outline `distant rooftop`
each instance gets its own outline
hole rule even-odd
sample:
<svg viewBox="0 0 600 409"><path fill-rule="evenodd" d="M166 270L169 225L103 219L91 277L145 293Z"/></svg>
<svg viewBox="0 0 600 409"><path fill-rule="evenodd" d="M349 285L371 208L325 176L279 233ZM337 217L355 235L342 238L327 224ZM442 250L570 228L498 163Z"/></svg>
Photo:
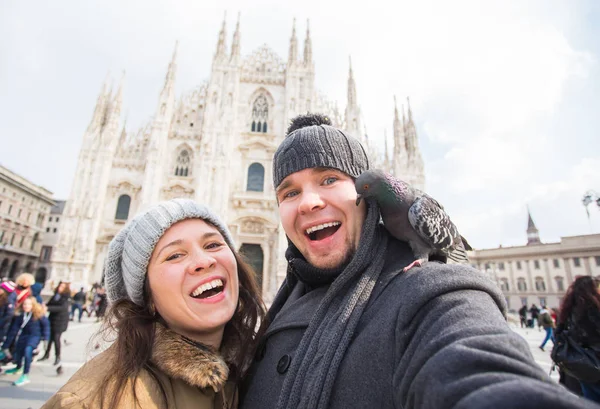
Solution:
<svg viewBox="0 0 600 409"><path fill-rule="evenodd" d="M63 213L66 202L65 200L55 200L55 204L56 203L51 209L50 214L61 214Z"/></svg>

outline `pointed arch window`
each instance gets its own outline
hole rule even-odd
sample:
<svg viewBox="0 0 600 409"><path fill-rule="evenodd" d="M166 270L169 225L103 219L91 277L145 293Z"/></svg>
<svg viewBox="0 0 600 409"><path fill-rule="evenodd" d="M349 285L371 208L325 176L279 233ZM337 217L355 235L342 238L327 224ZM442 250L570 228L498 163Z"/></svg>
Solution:
<svg viewBox="0 0 600 409"><path fill-rule="evenodd" d="M265 95L261 94L255 100L252 107L252 119L251 132L260 132L265 133L267 132L268 110L268 103L267 99Z"/></svg>
<svg viewBox="0 0 600 409"><path fill-rule="evenodd" d="M264 167L259 163L253 163L249 166L248 170L247 187L247 191L253 191L260 192L264 191Z"/></svg>
<svg viewBox="0 0 600 409"><path fill-rule="evenodd" d="M174 172L175 176L181 176L186 177L190 175L191 171L191 154L189 150L184 148L179 153L176 160L175 168Z"/></svg>
<svg viewBox="0 0 600 409"><path fill-rule="evenodd" d="M121 195L118 200L116 213L115 218L117 220L127 220L130 208L131 201L131 197L128 195Z"/></svg>

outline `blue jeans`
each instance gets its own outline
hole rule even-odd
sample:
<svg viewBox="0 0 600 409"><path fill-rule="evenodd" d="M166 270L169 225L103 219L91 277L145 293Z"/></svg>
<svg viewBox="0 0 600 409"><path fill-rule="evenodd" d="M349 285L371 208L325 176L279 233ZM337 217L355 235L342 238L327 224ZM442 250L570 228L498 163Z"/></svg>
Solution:
<svg viewBox="0 0 600 409"><path fill-rule="evenodd" d="M545 327L546 335L541 345L542 349L550 338L551 339L554 344L553 329L550 327L546 328Z"/></svg>
<svg viewBox="0 0 600 409"><path fill-rule="evenodd" d="M34 348L28 345L23 348L22 347L16 348L13 359L17 366L17 368L21 368L23 357L24 359L24 375L29 373L32 360L32 353Z"/></svg>
<svg viewBox="0 0 600 409"><path fill-rule="evenodd" d="M600 403L600 386L599 384L589 383L582 381L580 381L581 386L584 397L595 402Z"/></svg>
<svg viewBox="0 0 600 409"><path fill-rule="evenodd" d="M82 304L77 303L73 303L71 309L70 319L74 319L76 309L77 310L79 311L78 321L80 322L82 317L83 311Z"/></svg>

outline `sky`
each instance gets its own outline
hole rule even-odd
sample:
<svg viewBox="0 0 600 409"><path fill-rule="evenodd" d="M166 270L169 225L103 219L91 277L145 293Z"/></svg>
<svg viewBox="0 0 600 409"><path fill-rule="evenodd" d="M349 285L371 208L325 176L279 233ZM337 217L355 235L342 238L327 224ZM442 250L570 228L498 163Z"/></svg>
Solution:
<svg viewBox="0 0 600 409"><path fill-rule="evenodd" d="M294 17L301 51L309 18L318 90L345 107L349 56L351 56L358 97L369 136L383 149L383 134L391 137L395 94L400 104L409 96L426 173L426 191L442 204L463 235L476 248L525 245L528 207L544 242L557 242L562 237L600 232L600 207L589 205L589 220L581 199L588 190L600 190L600 1L402 1L390 2L304 1L289 5L279 1L222 1L213 5L196 1L82 1L39 2L0 2L0 164L53 192L56 199L69 198L82 137L91 117L100 88L107 75L117 81L125 71L123 116L129 131L135 131L152 118L175 42L179 41L176 93L180 96L208 79L219 30L226 12L229 46L239 12L242 55L247 55L265 43L286 61Z"/></svg>

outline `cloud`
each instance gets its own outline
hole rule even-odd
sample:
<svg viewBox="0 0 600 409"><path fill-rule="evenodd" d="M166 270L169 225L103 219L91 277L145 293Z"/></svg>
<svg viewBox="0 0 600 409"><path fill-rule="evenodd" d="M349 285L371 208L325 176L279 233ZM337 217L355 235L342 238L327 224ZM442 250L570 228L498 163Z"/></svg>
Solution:
<svg viewBox="0 0 600 409"><path fill-rule="evenodd" d="M242 53L246 55L265 42L285 59L294 16L301 51L307 18L311 19L316 87L345 107L348 54L352 59L359 100L370 137L381 142L385 128L391 137L394 93L401 104L410 95L425 166L428 192L441 201L473 244L479 247L524 242L525 207L528 203L544 240L591 231L580 200L586 189L600 189L596 173L600 142L597 137L600 85L597 15L590 2L506 1L401 1L392 3L375 0L367 6L338 1L324 2L313 0L287 5L273 0L252 2L228 1L208 6L197 1L158 2L134 1L97 3L65 2L60 9L40 1L35 7L13 2L0 4L0 111L7 113L0 124L1 163L51 190L60 198L67 197L75 170L78 149L103 79L109 69L117 78L121 70L127 70L123 112L128 114L128 129L135 130L152 116L175 41L180 40L176 89L178 95L190 90L209 77L211 62L224 10L228 10L228 41L230 45L238 9L241 13ZM591 211L593 224L600 214Z"/></svg>

